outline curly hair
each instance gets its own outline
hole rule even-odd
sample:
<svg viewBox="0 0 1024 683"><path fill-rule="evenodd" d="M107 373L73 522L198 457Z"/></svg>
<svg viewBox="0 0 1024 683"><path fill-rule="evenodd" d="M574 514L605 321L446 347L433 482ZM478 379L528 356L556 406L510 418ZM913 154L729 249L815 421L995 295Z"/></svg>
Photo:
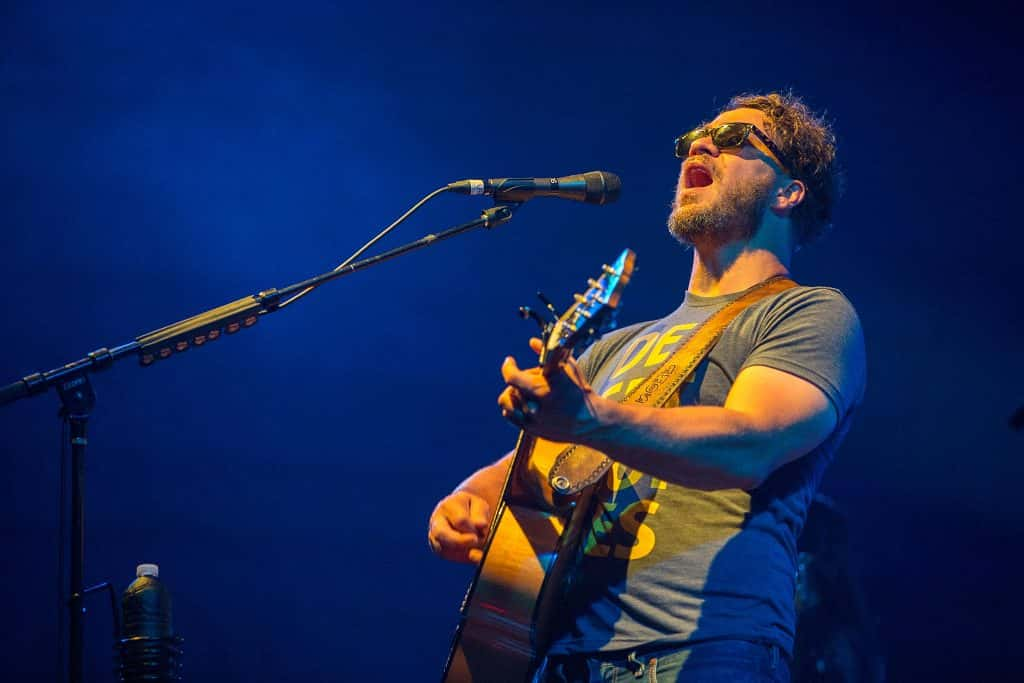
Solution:
<svg viewBox="0 0 1024 683"><path fill-rule="evenodd" d="M765 94L741 94L733 97L723 111L741 108L750 108L764 112L768 122L767 132L785 156L794 178L802 181L806 187L805 199L791 213L797 246L805 245L822 235L831 225L833 205L843 191L843 176L836 162L836 137L830 125L823 117L817 115L794 93L788 91L783 93L774 92Z"/></svg>

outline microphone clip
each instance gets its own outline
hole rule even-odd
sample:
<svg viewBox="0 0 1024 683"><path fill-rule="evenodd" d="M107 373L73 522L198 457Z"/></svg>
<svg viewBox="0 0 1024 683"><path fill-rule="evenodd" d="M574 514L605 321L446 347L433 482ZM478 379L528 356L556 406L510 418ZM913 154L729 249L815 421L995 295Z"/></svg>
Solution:
<svg viewBox="0 0 1024 683"><path fill-rule="evenodd" d="M514 211L520 207L523 202L504 202L502 203L497 203L492 207L483 211L480 216L484 221L483 227L490 229L507 222L512 219Z"/></svg>

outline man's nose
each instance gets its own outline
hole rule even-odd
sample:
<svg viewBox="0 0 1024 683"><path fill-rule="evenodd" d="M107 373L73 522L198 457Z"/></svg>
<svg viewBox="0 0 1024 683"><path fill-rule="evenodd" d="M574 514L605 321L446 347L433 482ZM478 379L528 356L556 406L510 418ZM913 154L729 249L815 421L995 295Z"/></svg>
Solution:
<svg viewBox="0 0 1024 683"><path fill-rule="evenodd" d="M709 156L717 156L719 152L718 148L714 144L711 138L710 134L706 134L694 141L691 145L687 155L688 157L697 156L703 154Z"/></svg>

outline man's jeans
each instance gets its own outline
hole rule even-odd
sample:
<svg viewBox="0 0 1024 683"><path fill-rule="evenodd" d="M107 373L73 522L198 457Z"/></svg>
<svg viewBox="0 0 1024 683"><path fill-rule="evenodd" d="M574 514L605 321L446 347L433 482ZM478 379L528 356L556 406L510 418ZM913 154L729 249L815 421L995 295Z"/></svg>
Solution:
<svg viewBox="0 0 1024 683"><path fill-rule="evenodd" d="M638 683L789 683L790 673L786 655L775 645L736 640L722 640L668 648L592 655L556 656L548 658L537 679L543 683Z"/></svg>

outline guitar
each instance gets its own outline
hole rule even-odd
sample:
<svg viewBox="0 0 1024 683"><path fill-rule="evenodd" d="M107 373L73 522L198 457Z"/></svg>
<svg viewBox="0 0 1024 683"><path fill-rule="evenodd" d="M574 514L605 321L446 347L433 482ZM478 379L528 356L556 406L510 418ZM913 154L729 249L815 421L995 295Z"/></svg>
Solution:
<svg viewBox="0 0 1024 683"><path fill-rule="evenodd" d="M519 436L478 567L462 605L459 621L442 676L443 683L524 683L532 678L549 644L549 618L560 597L560 588L566 571L572 564L583 527L587 521L592 486L570 497L556 497L549 486L537 492L525 482L537 480L569 444L557 443L534 437L523 431ZM589 279L587 293L575 296L575 303L552 324L546 326L539 364L545 376L552 374L567 357L577 353L612 326L622 290L631 278L636 255L626 248L612 266L605 265L598 280Z"/></svg>

